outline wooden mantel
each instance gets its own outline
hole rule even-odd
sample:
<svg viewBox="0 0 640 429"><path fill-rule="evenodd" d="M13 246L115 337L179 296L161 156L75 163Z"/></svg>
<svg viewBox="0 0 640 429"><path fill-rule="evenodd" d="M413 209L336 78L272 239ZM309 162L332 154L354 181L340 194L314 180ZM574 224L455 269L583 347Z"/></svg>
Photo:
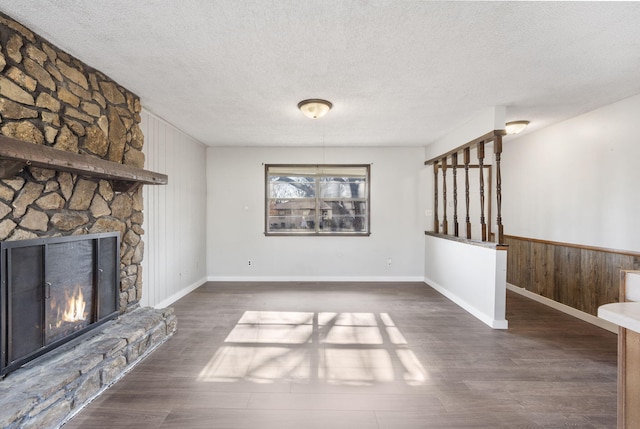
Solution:
<svg viewBox="0 0 640 429"><path fill-rule="evenodd" d="M111 180L114 191L119 192L133 191L142 184L159 185L165 185L169 182L167 175L146 170L98 158L90 155L74 153L56 149L46 146L18 140L0 135L0 180L13 177L26 166L33 166L48 169L68 172L103 179Z"/></svg>

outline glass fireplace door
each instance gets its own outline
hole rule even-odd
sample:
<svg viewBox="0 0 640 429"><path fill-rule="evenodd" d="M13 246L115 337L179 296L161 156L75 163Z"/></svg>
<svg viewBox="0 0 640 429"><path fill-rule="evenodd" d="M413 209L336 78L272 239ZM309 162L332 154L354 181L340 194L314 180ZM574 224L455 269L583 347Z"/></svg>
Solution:
<svg viewBox="0 0 640 429"><path fill-rule="evenodd" d="M42 347L43 339L43 297L42 285L44 280L42 268L44 257L42 247L24 247L12 249L7 255L7 280L2 279L11 287L11 293L2 295L8 298L8 308L3 306L2 312L7 314L7 327L2 331L2 336L6 336L7 347L3 352L3 361L6 360L10 363L29 355Z"/></svg>
<svg viewBox="0 0 640 429"><path fill-rule="evenodd" d="M51 344L58 340L81 330L89 325L92 321L94 270L94 242L90 240L83 240L50 244L46 246L45 305L46 318L45 323L45 345Z"/></svg>

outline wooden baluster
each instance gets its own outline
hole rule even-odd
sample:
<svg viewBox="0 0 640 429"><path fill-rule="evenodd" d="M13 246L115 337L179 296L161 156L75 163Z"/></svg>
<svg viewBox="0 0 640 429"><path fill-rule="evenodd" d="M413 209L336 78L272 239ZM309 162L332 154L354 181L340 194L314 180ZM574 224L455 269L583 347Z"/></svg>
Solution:
<svg viewBox="0 0 640 429"><path fill-rule="evenodd" d="M454 153L451 157L452 161L453 181L453 193L454 213L453 217L454 221L454 236L457 237L459 236L459 230L457 206L457 198L458 200L457 191L457 172L458 154Z"/></svg>
<svg viewBox="0 0 640 429"><path fill-rule="evenodd" d="M502 136L499 135L495 137L494 144L495 163L496 175L496 190L497 212L497 216L496 220L497 230L498 235L497 238L497 244L504 244L504 237L502 221L501 214L501 164L502 140Z"/></svg>
<svg viewBox="0 0 640 429"><path fill-rule="evenodd" d="M487 235L485 219L485 207L484 184L483 170L484 148L484 141L478 143L477 148L477 154L479 165L479 175L480 197L480 212L481 234L481 238L482 242L487 241Z"/></svg>
<svg viewBox="0 0 640 429"><path fill-rule="evenodd" d="M438 207L438 163L437 161L433 163L434 175L434 232L439 234L439 230Z"/></svg>
<svg viewBox="0 0 640 429"><path fill-rule="evenodd" d="M466 215L466 238L471 240L471 225L469 211L470 204L469 181L469 175L470 153L470 148L466 147L464 150L464 155L465 177L465 193Z"/></svg>
<svg viewBox="0 0 640 429"><path fill-rule="evenodd" d="M447 208L447 193L446 178L447 162L447 158L443 156L442 160L442 164L443 190L443 234L448 234Z"/></svg>

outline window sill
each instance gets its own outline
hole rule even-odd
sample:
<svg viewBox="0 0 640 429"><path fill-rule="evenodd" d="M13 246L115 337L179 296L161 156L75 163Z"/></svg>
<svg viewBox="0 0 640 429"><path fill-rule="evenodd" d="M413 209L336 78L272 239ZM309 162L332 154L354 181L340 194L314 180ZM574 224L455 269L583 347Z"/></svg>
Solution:
<svg viewBox="0 0 640 429"><path fill-rule="evenodd" d="M295 232L265 232L264 235L268 237L278 236L281 237L285 236L286 237L298 236L309 237L346 237L344 236L353 237L368 237L372 234L369 232L363 233L343 232L345 233L335 232L320 233L310 232L312 233L303 232L299 233Z"/></svg>

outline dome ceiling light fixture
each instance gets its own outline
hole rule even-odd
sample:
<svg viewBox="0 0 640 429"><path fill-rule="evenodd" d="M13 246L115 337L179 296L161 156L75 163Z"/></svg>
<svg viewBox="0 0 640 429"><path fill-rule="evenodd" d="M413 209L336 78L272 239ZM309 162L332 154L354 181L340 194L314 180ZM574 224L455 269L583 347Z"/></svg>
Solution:
<svg viewBox="0 0 640 429"><path fill-rule="evenodd" d="M507 134L517 134L521 132L529 125L529 121L523 120L517 120L519 121L515 121L507 122L505 125L505 130Z"/></svg>
<svg viewBox="0 0 640 429"><path fill-rule="evenodd" d="M332 103L326 100L318 99L309 99L298 102L298 107L302 113L306 116L311 119L318 119L322 117L327 114L332 107Z"/></svg>

